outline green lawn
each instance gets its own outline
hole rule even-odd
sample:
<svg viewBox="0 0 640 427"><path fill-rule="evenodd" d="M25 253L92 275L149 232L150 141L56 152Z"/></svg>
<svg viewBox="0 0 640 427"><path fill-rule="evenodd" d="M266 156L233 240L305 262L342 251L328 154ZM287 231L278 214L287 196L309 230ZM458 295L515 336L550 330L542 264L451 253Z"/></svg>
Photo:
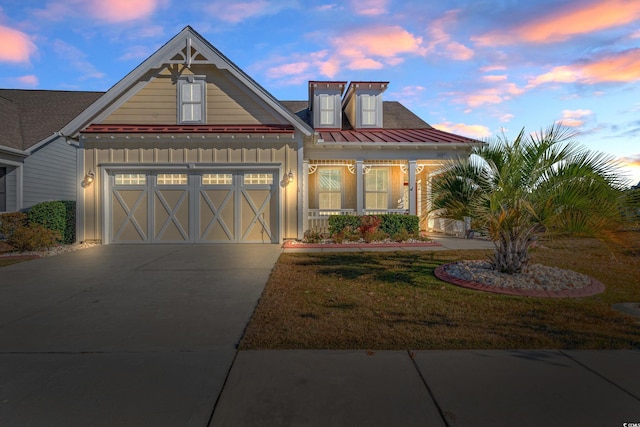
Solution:
<svg viewBox="0 0 640 427"><path fill-rule="evenodd" d="M640 318L618 313L610 305L619 302L640 302L640 232L615 233L607 246L594 239L565 239L547 242L533 252L533 262L571 269L592 276L608 286L604 293L590 297L573 299L551 299L506 296L463 289L438 280L432 274L439 264L456 260L485 258L490 251L473 251L283 254L276 265L241 343L241 349L519 349L546 348L575 349L640 348Z"/></svg>

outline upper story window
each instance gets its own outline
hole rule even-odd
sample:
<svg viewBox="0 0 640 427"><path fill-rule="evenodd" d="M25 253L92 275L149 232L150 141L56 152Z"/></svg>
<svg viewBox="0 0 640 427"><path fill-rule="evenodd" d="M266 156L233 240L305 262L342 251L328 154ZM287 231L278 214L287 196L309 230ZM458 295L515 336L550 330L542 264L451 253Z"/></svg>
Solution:
<svg viewBox="0 0 640 427"><path fill-rule="evenodd" d="M187 76L178 80L178 122L182 124L204 124L206 115L206 83L203 76Z"/></svg>
<svg viewBox="0 0 640 427"><path fill-rule="evenodd" d="M324 94L319 95L320 113L320 125L325 126L335 126L335 121L336 107L335 96Z"/></svg>
<svg viewBox="0 0 640 427"><path fill-rule="evenodd" d="M374 95L360 94L362 121L362 126L377 126L377 97Z"/></svg>

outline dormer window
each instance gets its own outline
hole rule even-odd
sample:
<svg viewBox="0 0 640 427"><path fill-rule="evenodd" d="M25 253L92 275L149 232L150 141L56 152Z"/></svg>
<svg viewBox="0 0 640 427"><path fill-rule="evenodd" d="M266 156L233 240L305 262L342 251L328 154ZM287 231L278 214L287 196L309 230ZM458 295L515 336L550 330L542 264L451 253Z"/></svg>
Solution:
<svg viewBox="0 0 640 427"><path fill-rule="evenodd" d="M320 107L320 126L326 126L336 127L336 122L335 118L336 114L336 105L335 96L324 94L318 95Z"/></svg>
<svg viewBox="0 0 640 427"><path fill-rule="evenodd" d="M388 86L388 82L351 82L343 99L342 106L349 121L355 129L376 129L383 128L382 99L382 94Z"/></svg>
<svg viewBox="0 0 640 427"><path fill-rule="evenodd" d="M331 129L342 129L341 97L346 86L346 82L329 82L311 81L309 84L309 107L312 111L314 128Z"/></svg>
<svg viewBox="0 0 640 427"><path fill-rule="evenodd" d="M204 76L186 76L178 80L178 123L183 124L204 124L206 116L206 82Z"/></svg>
<svg viewBox="0 0 640 427"><path fill-rule="evenodd" d="M361 111L362 122L362 126L377 126L377 100L375 95L362 94L359 98L360 98Z"/></svg>

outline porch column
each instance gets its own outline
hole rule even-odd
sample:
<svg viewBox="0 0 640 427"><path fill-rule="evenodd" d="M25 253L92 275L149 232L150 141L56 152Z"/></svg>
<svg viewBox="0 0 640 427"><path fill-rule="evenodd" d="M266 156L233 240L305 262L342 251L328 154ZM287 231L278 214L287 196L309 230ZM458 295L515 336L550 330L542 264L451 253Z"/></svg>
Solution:
<svg viewBox="0 0 640 427"><path fill-rule="evenodd" d="M308 211L309 209L309 160L303 160L301 169L302 173L300 186L301 188L301 197L300 199L302 207L302 216L301 221L298 228L298 239L302 239L304 235L304 231L306 231L309 227Z"/></svg>
<svg viewBox="0 0 640 427"><path fill-rule="evenodd" d="M416 196L417 192L416 183L416 160L410 160L409 163L408 173L409 195L409 199L408 203L409 207L409 215L417 215L417 203Z"/></svg>
<svg viewBox="0 0 640 427"><path fill-rule="evenodd" d="M356 194L356 210L358 215L363 215L364 211L364 195L363 160L356 160L356 189L357 187Z"/></svg>

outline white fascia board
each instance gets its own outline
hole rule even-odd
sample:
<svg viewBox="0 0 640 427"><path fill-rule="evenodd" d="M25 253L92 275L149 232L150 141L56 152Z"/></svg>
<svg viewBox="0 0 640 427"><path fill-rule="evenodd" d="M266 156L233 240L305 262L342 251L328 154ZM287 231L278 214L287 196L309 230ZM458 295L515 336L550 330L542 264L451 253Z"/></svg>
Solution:
<svg viewBox="0 0 640 427"><path fill-rule="evenodd" d="M223 69L227 69L237 78L250 88L270 106L289 121L295 127L306 135L313 135L313 130L298 117L287 109L276 99L195 31L191 27L187 26L153 54L112 87L82 113L74 119L62 129L61 133L74 137L99 114L121 96L145 74L154 69L159 69L169 62L171 58L187 44L187 40L191 40L191 43L196 42L195 48L208 59L209 63Z"/></svg>
<svg viewBox="0 0 640 427"><path fill-rule="evenodd" d="M22 157L27 157L31 154L29 152L10 147L0 145L0 152L4 152L5 153Z"/></svg>

